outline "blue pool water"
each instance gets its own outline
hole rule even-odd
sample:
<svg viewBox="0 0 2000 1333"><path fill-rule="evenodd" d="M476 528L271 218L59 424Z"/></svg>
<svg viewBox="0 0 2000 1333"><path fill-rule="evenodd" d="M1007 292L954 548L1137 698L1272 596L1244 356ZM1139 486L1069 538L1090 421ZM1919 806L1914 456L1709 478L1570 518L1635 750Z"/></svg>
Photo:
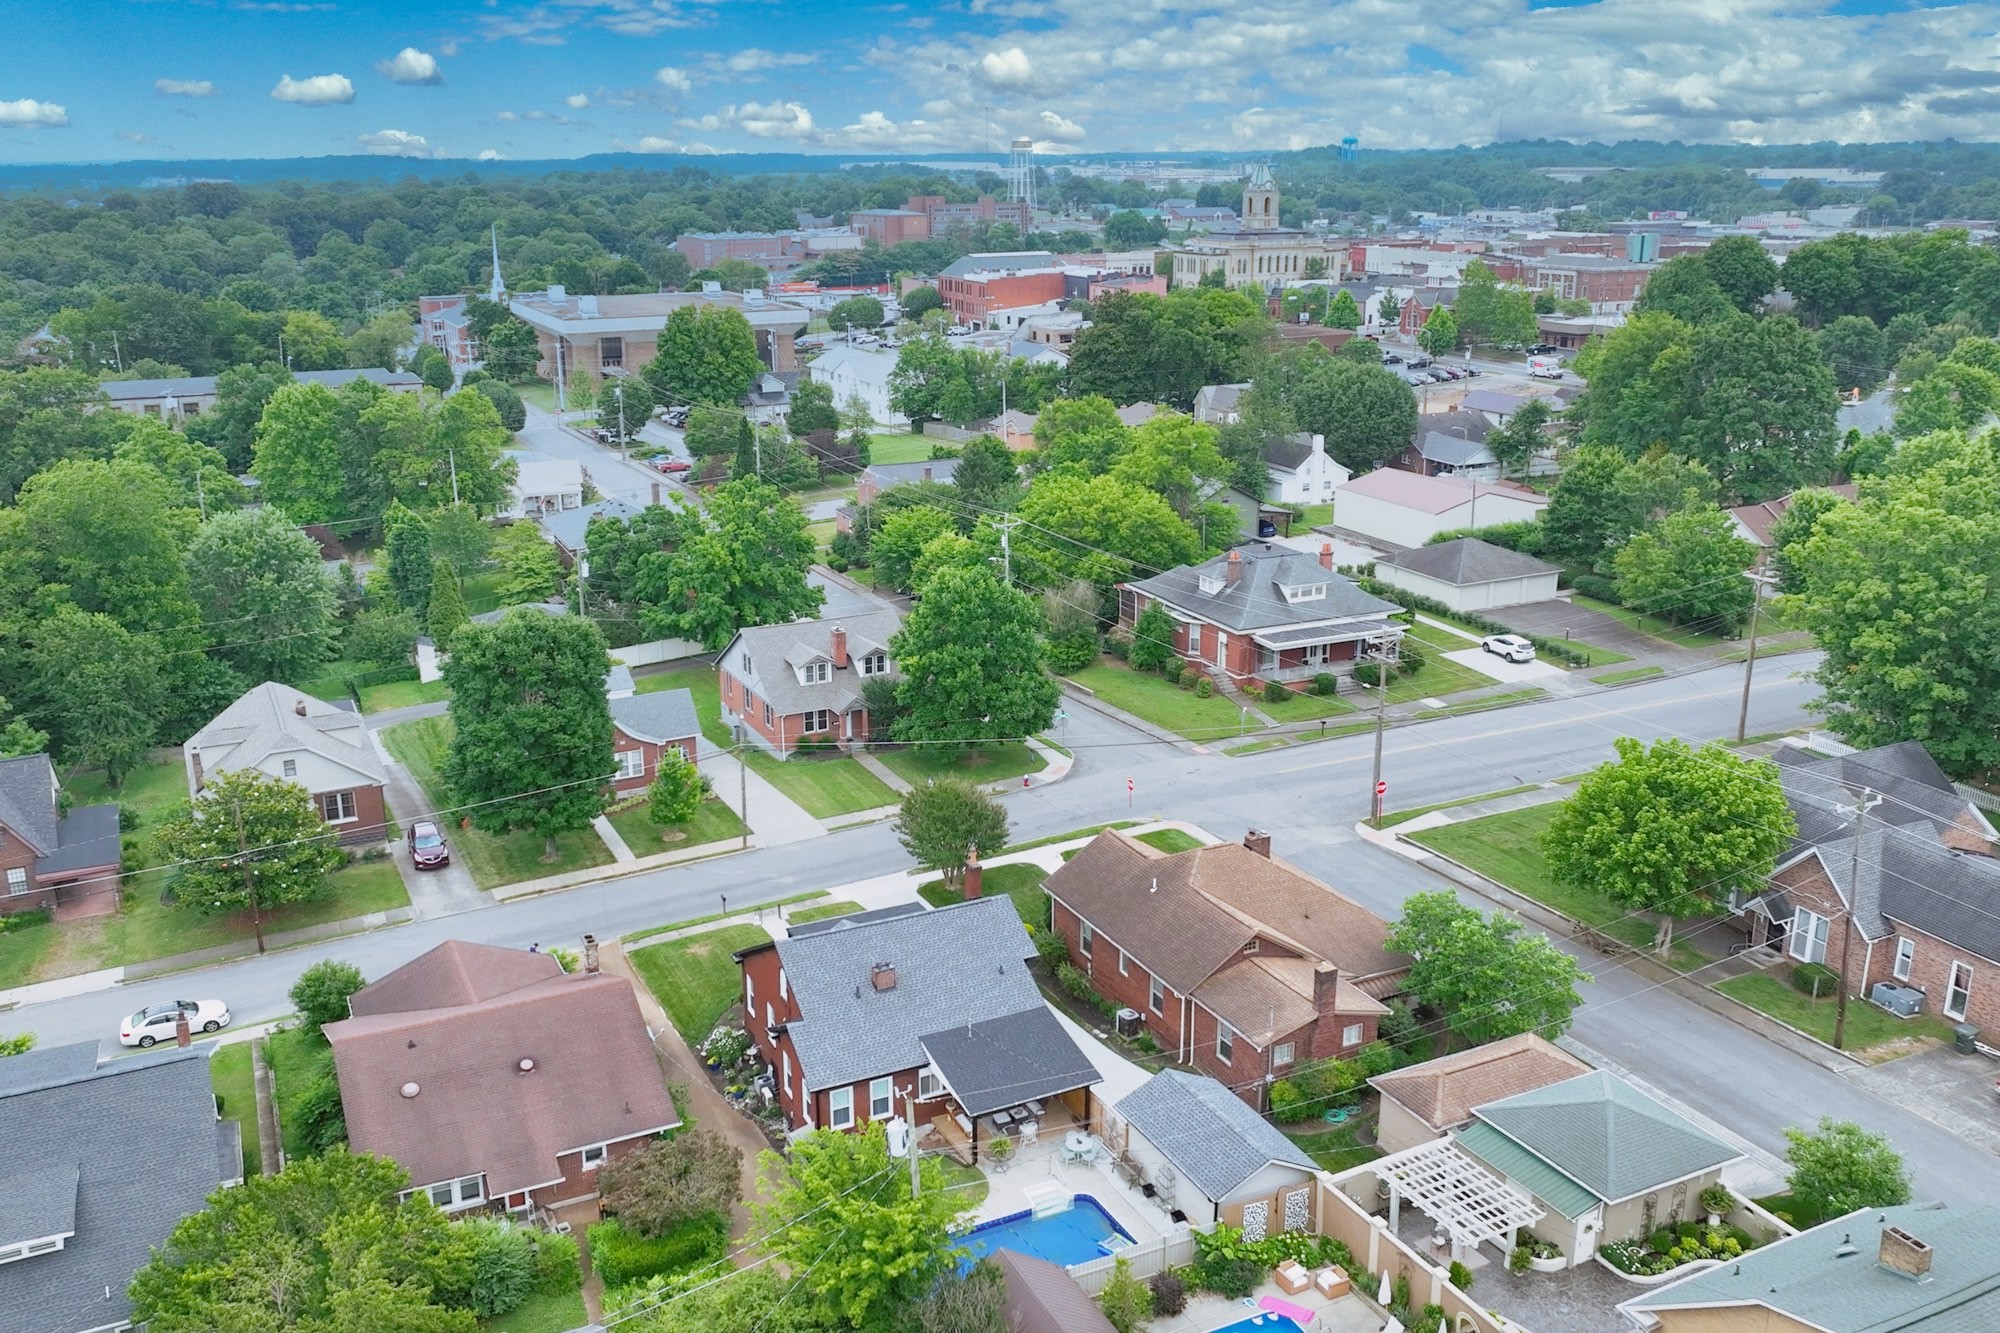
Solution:
<svg viewBox="0 0 2000 1333"><path fill-rule="evenodd" d="M1266 1312L1227 1326L1214 1333L1304 1333L1299 1325L1288 1317Z"/></svg>
<svg viewBox="0 0 2000 1333"><path fill-rule="evenodd" d="M983 1224L960 1237L958 1242L970 1251L967 1267L997 1249L1011 1250L1066 1267L1105 1257L1099 1243L1115 1235L1131 1242L1132 1238L1090 1195L1077 1194L1070 1209L1040 1219L1025 1211Z"/></svg>

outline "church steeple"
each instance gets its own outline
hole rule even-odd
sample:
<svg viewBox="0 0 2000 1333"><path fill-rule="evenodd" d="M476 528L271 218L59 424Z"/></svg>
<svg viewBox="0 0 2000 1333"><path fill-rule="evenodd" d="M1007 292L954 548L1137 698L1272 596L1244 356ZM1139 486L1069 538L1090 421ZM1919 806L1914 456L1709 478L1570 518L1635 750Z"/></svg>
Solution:
<svg viewBox="0 0 2000 1333"><path fill-rule="evenodd" d="M1242 212L1242 225L1246 228L1275 228L1281 226L1279 214L1279 189L1273 173L1267 163L1253 166L1244 188Z"/></svg>
<svg viewBox="0 0 2000 1333"><path fill-rule="evenodd" d="M502 300L505 290L497 244L497 224L494 224L491 230L492 275L489 287L488 299L496 303Z"/></svg>

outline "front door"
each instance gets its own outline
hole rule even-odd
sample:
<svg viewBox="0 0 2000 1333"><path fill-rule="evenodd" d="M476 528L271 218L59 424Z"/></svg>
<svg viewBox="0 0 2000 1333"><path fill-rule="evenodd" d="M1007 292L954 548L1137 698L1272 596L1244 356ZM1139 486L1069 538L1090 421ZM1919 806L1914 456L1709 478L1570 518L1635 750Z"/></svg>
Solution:
<svg viewBox="0 0 2000 1333"><path fill-rule="evenodd" d="M1227 665L1228 635L1218 630L1215 639L1214 665L1220 670L1226 673Z"/></svg>

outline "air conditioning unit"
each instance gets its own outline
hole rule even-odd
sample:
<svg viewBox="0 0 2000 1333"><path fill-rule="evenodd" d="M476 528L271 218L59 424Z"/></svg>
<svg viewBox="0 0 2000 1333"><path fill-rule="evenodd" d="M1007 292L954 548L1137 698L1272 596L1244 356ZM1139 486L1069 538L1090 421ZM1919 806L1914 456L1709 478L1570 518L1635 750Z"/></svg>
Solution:
<svg viewBox="0 0 2000 1333"><path fill-rule="evenodd" d="M1119 1009L1115 1017L1116 1030L1119 1036L1130 1039L1138 1036L1141 1024L1141 1014L1136 1010L1128 1007Z"/></svg>
<svg viewBox="0 0 2000 1333"><path fill-rule="evenodd" d="M1913 1017L1922 1012L1927 998L1922 990L1898 983L1885 981L1878 983L1870 992L1869 998L1872 1003L1900 1017L1906 1018Z"/></svg>

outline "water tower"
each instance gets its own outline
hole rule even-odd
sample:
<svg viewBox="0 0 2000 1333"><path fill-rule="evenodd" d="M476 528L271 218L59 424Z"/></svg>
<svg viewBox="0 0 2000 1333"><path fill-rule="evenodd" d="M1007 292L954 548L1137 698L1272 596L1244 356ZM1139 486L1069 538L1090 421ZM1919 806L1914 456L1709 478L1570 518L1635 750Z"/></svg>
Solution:
<svg viewBox="0 0 2000 1333"><path fill-rule="evenodd" d="M1344 162L1355 162L1358 157L1358 137L1350 135L1342 138L1340 142L1339 159Z"/></svg>
<svg viewBox="0 0 2000 1333"><path fill-rule="evenodd" d="M1008 175L1011 200L1026 202L1031 214L1035 206L1033 154L1033 141L1025 136L1012 139Z"/></svg>

